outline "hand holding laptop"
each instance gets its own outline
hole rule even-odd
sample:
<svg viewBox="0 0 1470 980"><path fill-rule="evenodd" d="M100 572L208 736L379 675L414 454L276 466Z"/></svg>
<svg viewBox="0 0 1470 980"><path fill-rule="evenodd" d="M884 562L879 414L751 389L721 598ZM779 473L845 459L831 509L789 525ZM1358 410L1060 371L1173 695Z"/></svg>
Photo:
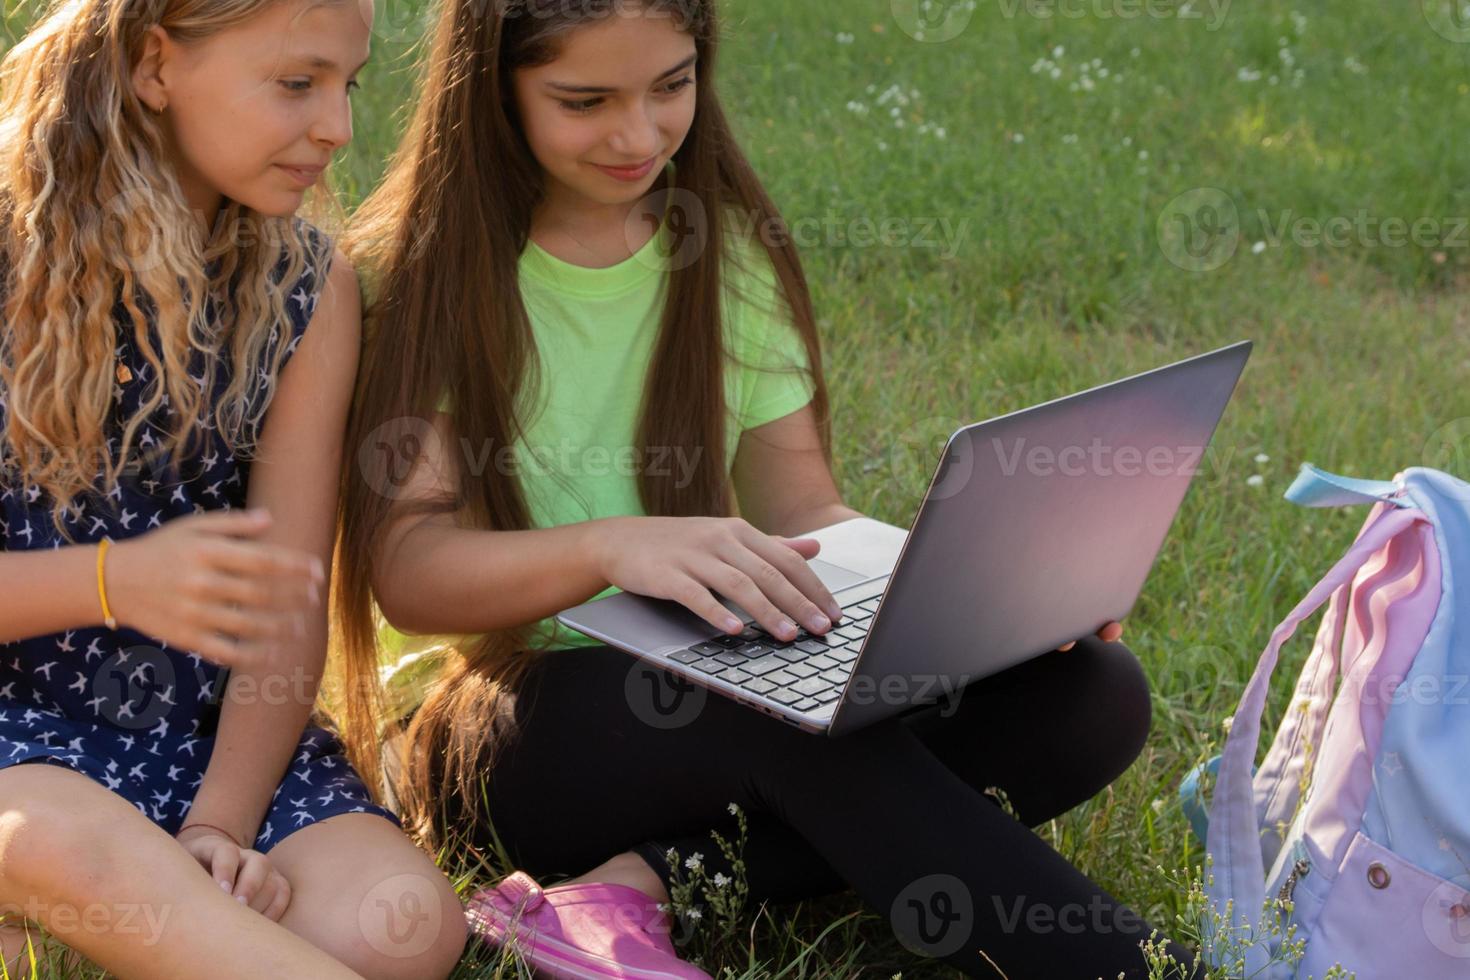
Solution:
<svg viewBox="0 0 1470 980"><path fill-rule="evenodd" d="M1122 624L1112 620L1095 634L1104 642L1113 642L1121 638L1123 631ZM1057 648L1059 652L1065 652L1071 650L1076 644L1076 640Z"/></svg>
<svg viewBox="0 0 1470 980"><path fill-rule="evenodd" d="M670 517L628 517L599 520L598 565L606 582L627 592L676 601L726 635L740 634L745 625L712 595L715 590L747 611L772 636L793 640L797 624L813 634L826 634L843 611L807 561L821 549L818 540L767 535L740 518Z"/></svg>

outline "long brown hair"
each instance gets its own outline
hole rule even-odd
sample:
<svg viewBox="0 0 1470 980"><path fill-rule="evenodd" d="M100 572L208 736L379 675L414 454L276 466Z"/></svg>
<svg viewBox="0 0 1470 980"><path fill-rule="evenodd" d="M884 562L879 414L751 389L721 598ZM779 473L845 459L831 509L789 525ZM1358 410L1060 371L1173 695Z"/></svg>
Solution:
<svg viewBox="0 0 1470 980"><path fill-rule="evenodd" d="M130 77L148 30L158 24L183 43L196 42L252 18L274 0L57 0L39 23L5 56L0 71L0 311L0 388L6 400L6 424L0 435L1 480L16 479L44 490L52 503L52 521L64 538L73 539L64 518L78 496L106 497L131 461L153 465L192 451L202 418L210 415L233 455L250 457L288 345L277 343L264 371L236 370L223 397L210 404L216 369L226 351L234 364L261 364L280 326L289 322L286 294L308 266L321 270L330 259L330 242L293 218L265 216L228 200L207 237L190 211L166 151L163 130L134 92ZM153 379L135 415L121 421L121 438L110 444L106 430L113 413L117 342L124 337L138 346ZM171 406L175 420L151 452L142 451L143 426L163 404ZM204 354L205 378L189 377L191 359ZM218 331L208 321L207 299L230 330ZM330 216L333 208L317 195L312 211Z"/></svg>
<svg viewBox="0 0 1470 980"><path fill-rule="evenodd" d="M533 213L542 199L543 175L522 134L514 97L513 71L554 61L560 37L614 6L605 0L495 0L489 12L480 3L448 0L429 48L421 97L383 183L355 214L345 245L371 286L363 363L349 436L335 598L345 708L343 734L353 760L376 790L381 779L377 631L380 622L369 582L391 509L455 514L461 526L504 531L529 529L531 517L520 481L512 475L459 482L453 497L398 505L360 473L355 454L390 422L431 418L440 392L455 393L448 446L512 445L525 431L524 405L535 404L541 368L518 280L518 262L530 239ZM717 24L713 0L643 0L642 9L670 15L695 39L699 70L693 126L674 158L670 192L707 225L704 246L691 261L670 263L665 306L646 381L635 438L640 446L684 448L698 463L688 487L643 467L636 478L645 514L663 516L730 516L736 508L725 459L724 320L720 301L727 282L729 208L762 229L781 228L780 217L733 136L715 89ZM460 647L407 731L402 777L395 785L408 827L433 847L443 838L435 807L451 792L469 820L479 814L479 779L510 732L514 694L538 651L525 649L529 625L480 637ZM810 362L823 452L832 459L827 393L807 282L789 237L761 237Z"/></svg>

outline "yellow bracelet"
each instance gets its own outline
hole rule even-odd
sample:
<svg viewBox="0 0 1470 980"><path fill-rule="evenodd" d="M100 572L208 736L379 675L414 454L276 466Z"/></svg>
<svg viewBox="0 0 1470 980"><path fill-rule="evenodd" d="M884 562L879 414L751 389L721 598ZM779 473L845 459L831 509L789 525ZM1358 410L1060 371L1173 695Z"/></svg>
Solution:
<svg viewBox="0 0 1470 980"><path fill-rule="evenodd" d="M97 578L98 590L105 624L109 629L116 630L118 626L117 620L112 614L108 601L105 585L104 570L104 560L109 546L113 543L111 537L104 537L99 544L97 559Z"/></svg>

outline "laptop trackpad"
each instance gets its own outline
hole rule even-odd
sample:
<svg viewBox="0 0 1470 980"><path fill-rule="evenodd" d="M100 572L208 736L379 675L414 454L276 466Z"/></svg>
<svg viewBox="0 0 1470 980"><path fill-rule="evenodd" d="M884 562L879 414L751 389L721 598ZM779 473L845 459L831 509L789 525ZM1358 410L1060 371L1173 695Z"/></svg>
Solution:
<svg viewBox="0 0 1470 980"><path fill-rule="evenodd" d="M834 593L851 586L866 581L869 577L846 568L835 565L818 558L809 559L808 564L829 591Z"/></svg>

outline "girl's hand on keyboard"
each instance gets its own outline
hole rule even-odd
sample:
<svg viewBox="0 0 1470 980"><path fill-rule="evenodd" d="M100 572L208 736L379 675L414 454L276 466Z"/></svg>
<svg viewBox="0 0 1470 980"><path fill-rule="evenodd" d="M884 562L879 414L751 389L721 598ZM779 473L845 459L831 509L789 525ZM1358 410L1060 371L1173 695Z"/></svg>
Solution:
<svg viewBox="0 0 1470 980"><path fill-rule="evenodd" d="M1104 642L1114 642L1122 636L1123 630L1122 625L1114 621L1110 621L1095 635ZM1062 652L1070 651L1076 644L1075 640L1057 649Z"/></svg>
<svg viewBox="0 0 1470 980"><path fill-rule="evenodd" d="M819 552L820 543L811 538L787 538L765 534L740 518L668 517L620 517L599 521L598 565L605 581L628 592L677 601L727 635L737 635L745 625L714 597L713 591L732 601L756 619L756 623L777 639L794 640L797 623L812 633L826 633L841 614L840 607L807 562Z"/></svg>

